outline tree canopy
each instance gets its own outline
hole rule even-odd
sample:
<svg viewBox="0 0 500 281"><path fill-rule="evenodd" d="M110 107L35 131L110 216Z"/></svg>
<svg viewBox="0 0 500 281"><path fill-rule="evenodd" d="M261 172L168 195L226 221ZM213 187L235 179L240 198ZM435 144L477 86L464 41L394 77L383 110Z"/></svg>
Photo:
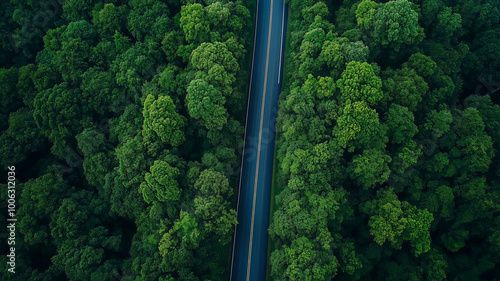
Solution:
<svg viewBox="0 0 500 281"><path fill-rule="evenodd" d="M496 0L438 1L429 0L353 1L310 1L290 0L287 53L285 57L284 82L280 98L277 122L275 188L278 193L272 206L270 228L270 273L274 280L499 280L500 256L497 235L500 198L498 151L500 112L498 104L498 39L500 2Z"/></svg>
<svg viewBox="0 0 500 281"><path fill-rule="evenodd" d="M247 54L252 44L255 10L251 4L239 0L205 1L122 0L103 1L99 0L35 1L14 0L1 2L0 79L1 98L0 107L0 162L5 176L9 166L16 166L16 204L18 220L16 231L16 275L4 270L0 271L0 280L88 280L95 281L128 280L225 280L230 273L227 262L236 221L235 193L238 185L238 167L243 142L247 76L250 65ZM7 192L1 192L1 200L7 202ZM2 254L1 260L6 266L8 257ZM1 245L0 252L8 250Z"/></svg>

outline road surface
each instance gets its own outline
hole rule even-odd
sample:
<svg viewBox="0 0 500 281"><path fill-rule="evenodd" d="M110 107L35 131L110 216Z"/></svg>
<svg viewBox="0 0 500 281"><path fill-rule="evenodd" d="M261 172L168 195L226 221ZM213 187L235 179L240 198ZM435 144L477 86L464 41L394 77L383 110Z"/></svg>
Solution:
<svg viewBox="0 0 500 281"><path fill-rule="evenodd" d="M275 126L278 98L280 92L285 42L287 12L285 7L284 0L258 0L257 5L255 34L246 123L245 140L245 146L243 152L237 207L238 221L235 231L231 264L231 281L264 281L266 273L269 215L275 132Z"/></svg>

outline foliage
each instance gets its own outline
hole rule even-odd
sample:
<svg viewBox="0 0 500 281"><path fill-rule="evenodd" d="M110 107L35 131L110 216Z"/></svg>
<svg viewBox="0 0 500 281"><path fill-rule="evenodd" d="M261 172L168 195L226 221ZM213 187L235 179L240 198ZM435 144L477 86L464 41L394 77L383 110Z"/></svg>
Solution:
<svg viewBox="0 0 500 281"><path fill-rule="evenodd" d="M144 116L143 132L147 138L152 134L156 134L164 142L176 146L180 145L185 139L183 129L186 123L185 118L177 113L175 110L175 106L172 100L169 96L159 96L157 100L153 95L148 95L144 103L143 117Z"/></svg>
<svg viewBox="0 0 500 281"><path fill-rule="evenodd" d="M242 1L84 0L47 0L35 1L14 0L1 2L0 79L0 163L3 167L16 166L16 197L19 201L16 253L16 275L0 271L0 280L85 280L98 281L119 280L224 280L230 273L226 265L236 220L234 194L238 179L234 172L243 140L246 78L248 65L246 53L251 47L253 19L249 9ZM6 254L1 261L6 265Z"/></svg>
<svg viewBox="0 0 500 281"><path fill-rule="evenodd" d="M348 100L355 101L364 101L370 106L372 106L382 99L383 95L381 90L382 82L380 78L376 76L374 71L371 65L365 62L361 63L354 61L352 61L347 64L346 69L342 74L342 78L337 81L337 84L341 92L340 100L344 103Z"/></svg>
<svg viewBox="0 0 500 281"><path fill-rule="evenodd" d="M279 191L269 229L271 242L270 273L275 280L497 280L500 275L500 253L498 246L498 221L500 198L498 149L500 122L500 110L498 106L498 31L500 27L499 0L448 1L444 0L338 1L310 1L290 0L290 18L284 83L280 99L277 123L276 184Z"/></svg>
<svg viewBox="0 0 500 281"><path fill-rule="evenodd" d="M205 81L200 79L192 80L187 89L187 94L186 98L187 108L190 116L196 119L200 119L200 122L210 130L221 130L223 126L227 123L227 112L224 107L225 99L221 92Z"/></svg>
<svg viewBox="0 0 500 281"><path fill-rule="evenodd" d="M392 45L397 51L403 43L409 45L419 43L423 38L423 30L418 23L418 14L415 10L414 4L407 0L398 0L396 1L390 1L377 7L376 11L373 16L373 29L375 41L383 45Z"/></svg>
<svg viewBox="0 0 500 281"><path fill-rule="evenodd" d="M14 0L1 2L0 79L0 162L4 168L16 165L17 231L16 241L17 275L0 272L0 280L216 280L227 280L232 232L237 221L234 202L238 179L233 165L239 161L243 138L249 51L253 34L252 1L173 0L41 1ZM277 123L276 208L270 219L269 235L273 245L269 261L274 280L497 280L500 275L500 164L498 155L500 139L499 73L500 0L448 0L334 1L290 0L287 48ZM0 261L6 266L6 247L2 246ZM7 202L8 192L1 192L2 202Z"/></svg>

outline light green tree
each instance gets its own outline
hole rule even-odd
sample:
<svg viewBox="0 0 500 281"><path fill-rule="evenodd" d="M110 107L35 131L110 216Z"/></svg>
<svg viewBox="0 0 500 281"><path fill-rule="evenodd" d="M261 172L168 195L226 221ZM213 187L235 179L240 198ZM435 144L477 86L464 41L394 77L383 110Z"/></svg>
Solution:
<svg viewBox="0 0 500 281"><path fill-rule="evenodd" d="M201 4L189 4L181 7L180 26L184 32L186 40L189 42L197 41L202 42L207 38L210 31L210 22L206 12L204 8Z"/></svg>
<svg viewBox="0 0 500 281"><path fill-rule="evenodd" d="M346 70L342 73L342 77L336 82L341 92L340 100L343 104L348 100L353 102L362 101L366 102L368 106L373 106L383 98L383 94L381 90L382 86L382 81L374 72L372 65L365 62L352 61L347 64Z"/></svg>
<svg viewBox="0 0 500 281"><path fill-rule="evenodd" d="M339 145L344 148L348 148L349 151L354 151L355 148L374 147L383 147L387 141L384 130L379 121L378 114L375 110L370 108L364 101L360 101L352 102L347 99L345 106L341 110L341 114L337 121L337 125L333 128L333 134L337 139Z"/></svg>
<svg viewBox="0 0 500 281"><path fill-rule="evenodd" d="M169 96L160 96L156 99L153 95L148 95L144 102L143 117L144 115L143 134L147 135L154 133L164 142L176 146L182 144L185 140L183 129L186 125L186 119L175 111L175 106L172 100Z"/></svg>
<svg viewBox="0 0 500 281"><path fill-rule="evenodd" d="M355 13L358 26L364 29L369 29L373 26L374 22L374 17L376 12L379 5L379 4L373 1L369 0L362 0L357 6Z"/></svg>

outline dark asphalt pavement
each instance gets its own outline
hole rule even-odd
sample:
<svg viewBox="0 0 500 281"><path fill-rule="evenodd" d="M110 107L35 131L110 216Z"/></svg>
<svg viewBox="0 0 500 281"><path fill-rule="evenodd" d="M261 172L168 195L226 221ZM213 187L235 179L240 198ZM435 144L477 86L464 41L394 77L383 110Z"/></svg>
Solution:
<svg viewBox="0 0 500 281"><path fill-rule="evenodd" d="M245 141L239 191L238 208L238 224L236 228L231 267L231 281L265 281L266 271L270 199L272 179L273 158L275 134L275 123L277 111L278 97L280 92L285 42L287 12L283 0L258 0L257 4L256 27L253 55L252 70L250 84Z"/></svg>

